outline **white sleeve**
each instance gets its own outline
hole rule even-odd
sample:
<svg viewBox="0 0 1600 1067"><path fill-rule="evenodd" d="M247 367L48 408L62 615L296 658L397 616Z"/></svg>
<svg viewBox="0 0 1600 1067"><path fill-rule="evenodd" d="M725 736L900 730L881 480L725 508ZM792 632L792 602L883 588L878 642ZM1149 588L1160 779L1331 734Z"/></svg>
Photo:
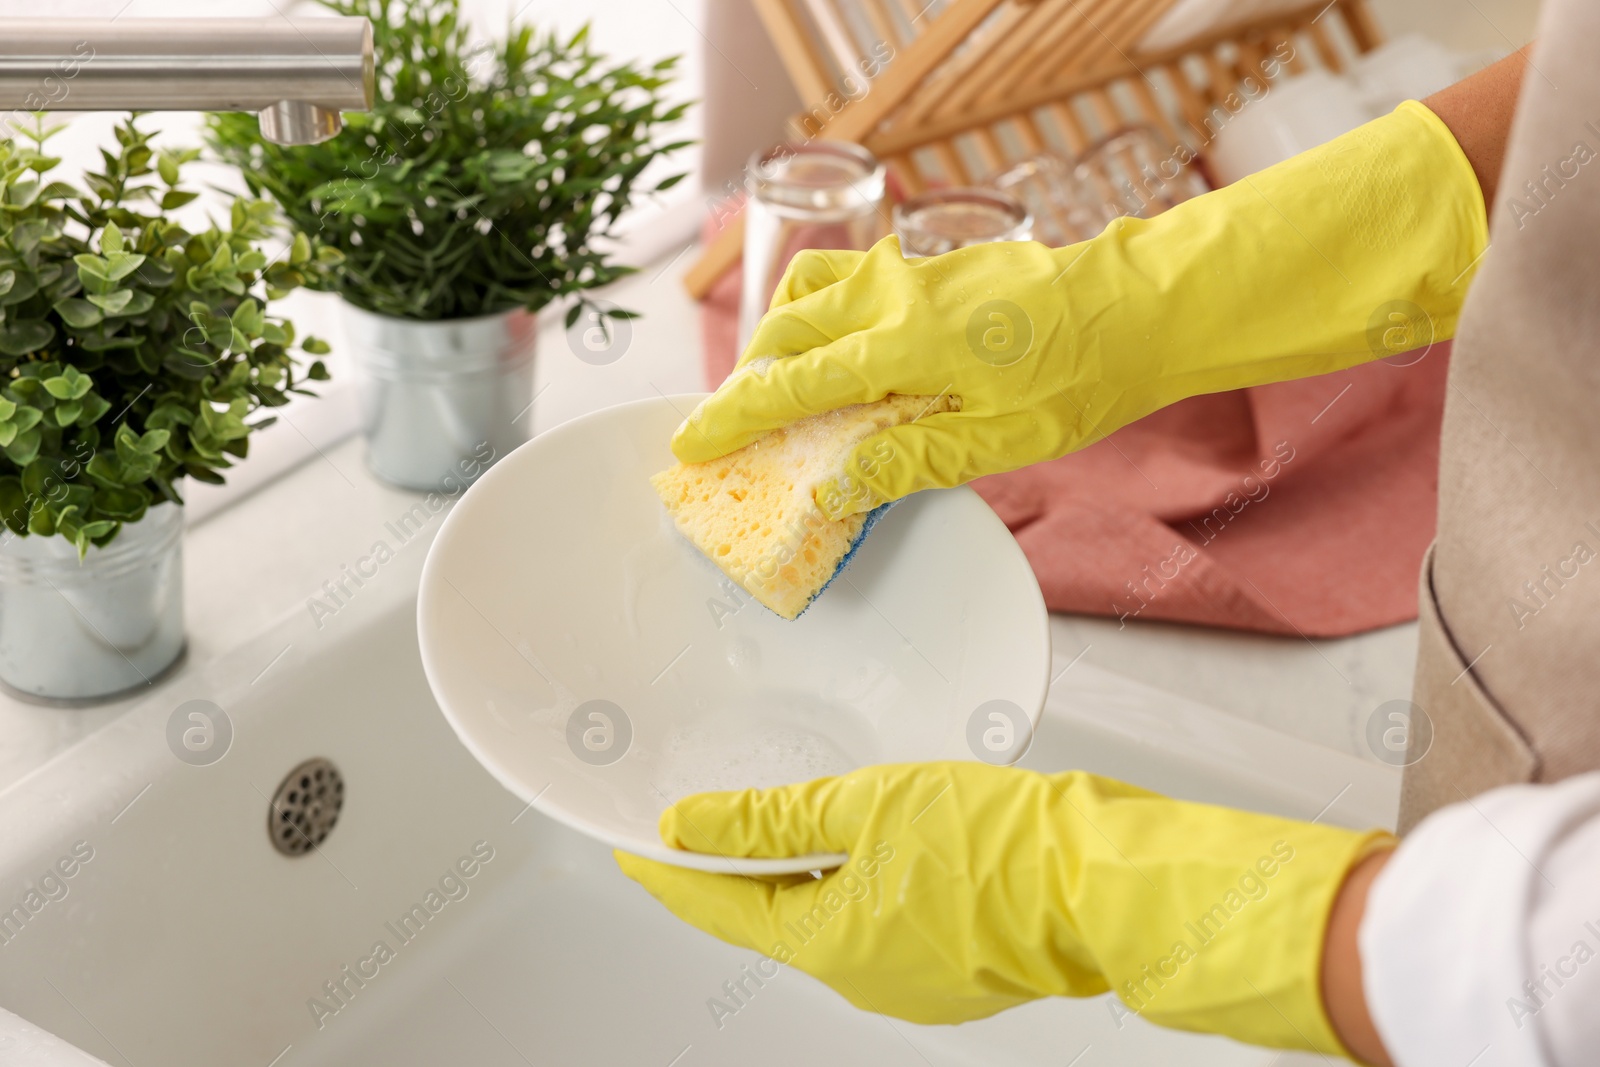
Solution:
<svg viewBox="0 0 1600 1067"><path fill-rule="evenodd" d="M1397 1067L1445 1064L1476 1067L1575 1067L1594 1064L1600 1044L1600 840L1600 775L1597 771L1552 784L1503 787L1433 813L1405 839L1372 886L1359 936L1365 996L1376 1027Z"/></svg>

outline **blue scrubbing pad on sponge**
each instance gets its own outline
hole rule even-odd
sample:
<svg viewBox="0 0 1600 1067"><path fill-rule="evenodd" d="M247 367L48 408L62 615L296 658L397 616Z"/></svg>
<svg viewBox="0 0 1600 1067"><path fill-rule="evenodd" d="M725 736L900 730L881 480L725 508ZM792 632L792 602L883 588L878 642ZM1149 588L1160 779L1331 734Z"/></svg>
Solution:
<svg viewBox="0 0 1600 1067"><path fill-rule="evenodd" d="M853 541L828 577L812 596L811 601L807 603L807 607L829 587L854 557L872 529L896 502L890 501L862 514L862 523ZM801 608L800 615L804 612L805 608Z"/></svg>
<svg viewBox="0 0 1600 1067"><path fill-rule="evenodd" d="M755 600L786 619L797 618L845 566L889 505L836 521L827 519L812 500L816 486L841 472L854 446L874 433L937 412L957 409L953 398L892 395L874 403L852 406L810 417L773 432L728 455L700 464L678 464L650 479L681 533Z"/></svg>

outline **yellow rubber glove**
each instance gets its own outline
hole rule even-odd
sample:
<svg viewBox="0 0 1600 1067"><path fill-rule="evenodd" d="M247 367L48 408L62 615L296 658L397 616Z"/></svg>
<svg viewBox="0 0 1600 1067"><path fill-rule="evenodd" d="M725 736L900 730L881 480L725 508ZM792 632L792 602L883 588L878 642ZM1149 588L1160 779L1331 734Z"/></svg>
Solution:
<svg viewBox="0 0 1600 1067"><path fill-rule="evenodd" d="M858 1007L920 1023L955 1023L984 1017L1045 995L1088 996L1112 990L1122 1001L1113 1014L1136 1013L1162 1026L1221 1033L1255 1044L1345 1054L1322 1010L1319 963L1328 913L1349 867L1393 838L1178 801L1080 772L1051 775L966 761L867 767L841 777L767 790L701 794L684 799L661 816L661 837L671 846L736 857L777 857L846 851L850 861L822 878L757 879L692 871L617 852L620 868L681 918L716 936L812 974Z"/></svg>
<svg viewBox="0 0 1600 1067"><path fill-rule="evenodd" d="M802 252L793 262L732 377L678 429L671 446L682 462L705 462L803 416L897 394L960 396L961 411L934 415L861 441L837 479L821 483L815 501L831 519L862 511L923 488L954 485L1074 451L1158 408L1187 397L1330 372L1452 336L1470 275L1488 240L1483 198L1470 164L1445 125L1420 103L1406 102L1394 112L1306 153L1149 219L1121 218L1092 240L1055 250L1034 242L980 245L925 259L903 260L897 241L888 237L867 253Z"/></svg>

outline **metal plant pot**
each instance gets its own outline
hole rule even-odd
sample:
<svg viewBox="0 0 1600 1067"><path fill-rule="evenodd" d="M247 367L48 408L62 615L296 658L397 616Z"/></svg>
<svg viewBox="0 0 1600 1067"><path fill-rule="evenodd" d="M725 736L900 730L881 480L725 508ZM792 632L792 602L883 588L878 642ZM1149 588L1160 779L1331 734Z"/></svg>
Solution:
<svg viewBox="0 0 1600 1067"><path fill-rule="evenodd" d="M421 321L378 315L346 304L346 331L361 384L364 432L368 443L368 465L379 478L399 487L424 491L449 490L473 479L483 468L530 437L536 317L521 309L468 319Z"/></svg>
<svg viewBox="0 0 1600 1067"><path fill-rule="evenodd" d="M7 531L0 545L0 683L19 697L38 702L80 703L107 699L150 684L178 661L184 649L182 547L183 509L164 502L150 508L142 520L124 525L116 538L104 548L92 547L80 563L76 547L63 537L17 536Z"/></svg>

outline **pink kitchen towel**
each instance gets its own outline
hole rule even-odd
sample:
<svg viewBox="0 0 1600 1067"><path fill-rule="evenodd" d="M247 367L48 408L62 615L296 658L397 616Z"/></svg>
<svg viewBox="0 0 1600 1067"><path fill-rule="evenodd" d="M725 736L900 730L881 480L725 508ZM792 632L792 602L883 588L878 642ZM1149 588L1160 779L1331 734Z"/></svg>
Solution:
<svg viewBox="0 0 1600 1067"><path fill-rule="evenodd" d="M1434 531L1438 452L1449 344L1427 350L1311 379L1193 398L1165 408L1079 452L972 484L1009 527L1028 556L1051 610L1125 619L1158 619L1308 637L1340 636L1415 619L1417 573ZM714 389L734 366L740 272L736 266L720 279L705 301L702 320L707 382Z"/></svg>

